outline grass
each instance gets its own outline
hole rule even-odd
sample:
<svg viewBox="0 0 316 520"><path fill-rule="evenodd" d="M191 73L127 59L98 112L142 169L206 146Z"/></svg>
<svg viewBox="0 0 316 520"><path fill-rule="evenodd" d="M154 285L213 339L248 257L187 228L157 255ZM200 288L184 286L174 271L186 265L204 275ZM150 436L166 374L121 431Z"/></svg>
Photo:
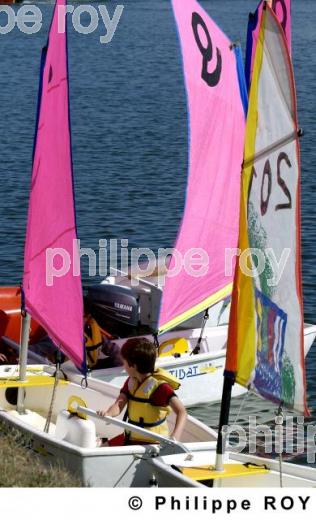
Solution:
<svg viewBox="0 0 316 520"><path fill-rule="evenodd" d="M0 487L82 487L83 485L81 481L66 470L60 462L53 466L44 464L36 453L27 447L27 442L20 434L9 429L4 423L0 423Z"/></svg>

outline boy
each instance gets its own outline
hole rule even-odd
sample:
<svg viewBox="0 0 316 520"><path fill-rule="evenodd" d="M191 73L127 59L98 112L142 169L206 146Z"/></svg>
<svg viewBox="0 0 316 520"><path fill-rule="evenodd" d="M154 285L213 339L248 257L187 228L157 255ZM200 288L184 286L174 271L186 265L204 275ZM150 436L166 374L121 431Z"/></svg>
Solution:
<svg viewBox="0 0 316 520"><path fill-rule="evenodd" d="M155 373L156 350L155 345L146 338L133 338L124 343L121 349L121 354L123 365L129 376L122 388L119 396L113 405L107 410L98 411L99 416L118 416L126 405L128 422L167 437L170 435L166 419L171 410L176 414L175 425L171 437L179 441L185 424L187 414L183 405L174 392L179 386L179 382L167 372L159 370ZM149 438L133 432L125 432L125 443L154 443Z"/></svg>

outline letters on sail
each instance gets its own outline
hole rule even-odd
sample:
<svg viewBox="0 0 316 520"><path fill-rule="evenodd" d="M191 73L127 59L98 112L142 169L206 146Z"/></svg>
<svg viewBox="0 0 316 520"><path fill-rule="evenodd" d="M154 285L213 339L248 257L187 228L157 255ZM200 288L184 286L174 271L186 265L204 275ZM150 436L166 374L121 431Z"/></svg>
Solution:
<svg viewBox="0 0 316 520"><path fill-rule="evenodd" d="M258 393L266 398L302 412L308 413L306 402L304 358L300 236L300 161L295 89L291 62L283 30L272 10L267 6L263 13L254 64L250 93L246 132L242 186L239 246L242 253L249 251L246 264L239 263L235 275L229 331L226 371L235 375L237 382L245 386L249 385ZM270 248L278 260L286 250L287 261L279 281L273 281L271 261L267 252Z"/></svg>
<svg viewBox="0 0 316 520"><path fill-rule="evenodd" d="M159 324L159 332L167 330L190 318L231 293L232 276L227 276L225 272L225 251L237 246L238 232L240 181L245 125L245 109L242 102L244 79L240 53L234 49L230 42L196 0L173 0L173 8L181 45L189 115L189 168L185 209L180 229L175 246L175 254L172 258L163 293ZM197 270L186 269L185 258L196 255L197 263L201 260L200 251L203 251L204 268L197 266ZM181 258L184 262L176 275L177 258Z"/></svg>

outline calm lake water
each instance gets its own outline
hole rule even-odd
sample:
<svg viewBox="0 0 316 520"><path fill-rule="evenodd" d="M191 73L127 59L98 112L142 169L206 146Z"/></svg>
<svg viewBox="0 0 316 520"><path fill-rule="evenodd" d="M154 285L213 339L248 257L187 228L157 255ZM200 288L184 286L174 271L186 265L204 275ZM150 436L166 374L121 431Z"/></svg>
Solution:
<svg viewBox="0 0 316 520"><path fill-rule="evenodd" d="M102 22L94 34L87 35L77 34L69 23L69 62L73 151L78 231L82 246L97 249L100 239L129 239L129 247L171 247L175 239L184 204L187 162L187 126L186 103L178 41L169 0L124 0L124 10L111 44L100 44L100 37L106 33ZM24 35L17 28L7 35L0 35L0 100L1 106L0 129L0 161L1 193L0 222L2 238L0 245L0 284L16 284L21 282L24 239L36 109L40 52L45 43L52 10L52 2L36 2L43 14L43 28L38 34ZM316 286L315 281L316 249L315 167L316 161L315 139L316 125L315 120L316 106L315 87L316 47L315 36L316 2L312 0L293 0L293 56L297 88L299 120L306 133L301 142L302 162L302 232L305 321L315 321ZM204 0L203 6L233 41L240 41L244 50L248 12L254 10L257 0ZM257 413L261 421L273 418L275 408L252 396L245 403L240 399L234 400L232 412L233 420L242 402L243 407L238 420L243 421L251 413ZM316 407L316 349L315 345L307 357L308 395L312 413ZM195 408L192 412L207 423L216 426L218 418L218 405ZM88 279L88 263L83 259L82 266L84 283L99 281ZM107 0L106 4L112 16L117 3ZM95 9L104 1L89 2ZM0 23L6 23L1 16Z"/></svg>

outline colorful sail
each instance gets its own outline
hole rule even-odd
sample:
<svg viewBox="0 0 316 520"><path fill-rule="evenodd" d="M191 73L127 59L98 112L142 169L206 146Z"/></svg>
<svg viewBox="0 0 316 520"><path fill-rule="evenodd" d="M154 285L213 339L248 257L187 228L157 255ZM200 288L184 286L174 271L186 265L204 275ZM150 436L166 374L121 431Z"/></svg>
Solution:
<svg viewBox="0 0 316 520"><path fill-rule="evenodd" d="M240 179L244 138L245 116L241 95L244 85L244 73L240 74L241 56L196 0L173 0L173 8L181 43L189 113L190 148L189 153L189 170L185 210L175 247L175 253L171 261L163 293L159 324L159 332L170 329L214 304L231 292L233 266L225 272L226 251L237 246L239 209Z"/></svg>
<svg viewBox="0 0 316 520"><path fill-rule="evenodd" d="M246 57L245 70L247 86L249 92L250 83L252 75L253 64L259 32L261 18L264 4L266 3L265 0L261 0L261 1L255 13L249 15L247 38ZM284 31L286 38L289 51L291 55L291 0L270 0L268 3L275 13Z"/></svg>
<svg viewBox="0 0 316 520"><path fill-rule="evenodd" d="M70 131L66 32L59 31L58 22L65 14L65 0L57 0L56 3L47 46L43 51L37 126L34 151L32 177L29 206L25 250L23 285L26 309L36 321L40 323L57 346L84 372L85 368L85 358L83 338L83 305L81 276L73 272L74 267L79 272L79 257L76 244L76 232L72 170L71 142Z"/></svg>
<svg viewBox="0 0 316 520"><path fill-rule="evenodd" d="M250 94L246 131L240 217L239 247L241 252L235 275L229 328L228 349L226 365L227 374L234 374L238 383L246 387L250 386L260 395L277 403L283 403L288 407L306 413L303 325L303 315L300 249L300 161L295 89L291 62L282 28L272 10L268 6L263 12L254 65Z"/></svg>

